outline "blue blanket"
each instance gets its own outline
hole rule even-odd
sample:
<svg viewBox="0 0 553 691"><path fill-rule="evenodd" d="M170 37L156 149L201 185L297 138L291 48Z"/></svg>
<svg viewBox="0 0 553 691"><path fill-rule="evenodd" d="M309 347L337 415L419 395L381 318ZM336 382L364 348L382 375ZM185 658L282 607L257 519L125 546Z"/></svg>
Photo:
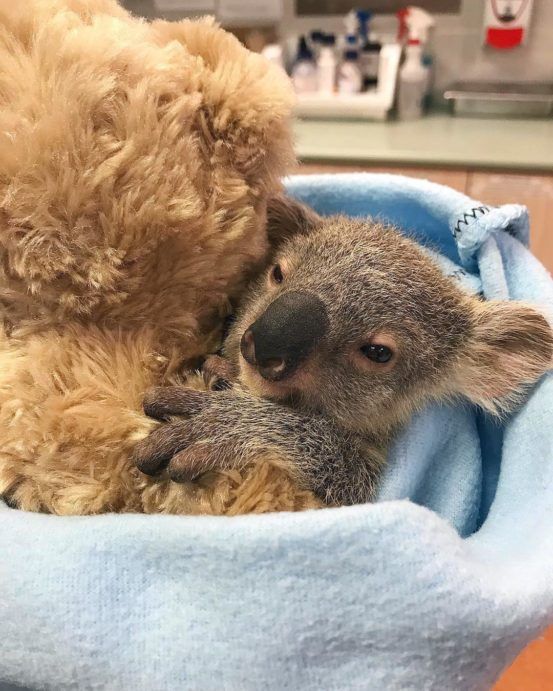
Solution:
<svg viewBox="0 0 553 691"><path fill-rule="evenodd" d="M23 513L0 505L0 683L39 689L201 690L454 689L486 689L523 646L553 620L553 377L549 374L535 388L526 403L501 426L469 406L435 406L418 415L393 446L378 504L312 512L228 518L114 515L64 518ZM527 249L528 223L525 208L515 205L491 209L445 187L406 178L375 175L298 177L289 181L289 190L324 213L372 214L392 222L442 256L443 268L471 289L490 297L521 299L553 309L553 281Z"/></svg>

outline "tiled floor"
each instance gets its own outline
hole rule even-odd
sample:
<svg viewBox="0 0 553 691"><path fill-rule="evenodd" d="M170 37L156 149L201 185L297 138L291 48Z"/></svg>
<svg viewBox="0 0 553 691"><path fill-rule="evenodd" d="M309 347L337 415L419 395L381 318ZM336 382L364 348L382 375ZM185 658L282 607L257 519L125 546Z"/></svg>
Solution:
<svg viewBox="0 0 553 691"><path fill-rule="evenodd" d="M543 637L532 643L517 659L496 684L494 691L553 691L553 627L545 633Z"/></svg>

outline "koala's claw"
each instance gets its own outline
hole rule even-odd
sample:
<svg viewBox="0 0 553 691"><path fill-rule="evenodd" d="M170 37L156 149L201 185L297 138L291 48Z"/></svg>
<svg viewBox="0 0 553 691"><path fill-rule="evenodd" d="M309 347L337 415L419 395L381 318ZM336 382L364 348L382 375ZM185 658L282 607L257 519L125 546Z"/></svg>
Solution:
<svg viewBox="0 0 553 691"><path fill-rule="evenodd" d="M182 483L195 480L198 476L206 472L212 466L213 446L199 443L194 443L187 448L177 453L170 462L168 468L168 474L171 480L178 483Z"/></svg>
<svg viewBox="0 0 553 691"><path fill-rule="evenodd" d="M168 466L168 474L172 481L179 483L191 481L212 470L223 470L241 466L240 460L233 445L219 439L215 442L202 439L192 443L173 457Z"/></svg>
<svg viewBox="0 0 553 691"><path fill-rule="evenodd" d="M152 476L158 474L167 466L174 455L190 443L190 435L186 421L168 422L152 432L143 440L136 445L132 458L134 465L144 474Z"/></svg>
<svg viewBox="0 0 553 691"><path fill-rule="evenodd" d="M207 402L205 392L198 391L178 386L171 386L169 387L155 387L147 391L143 400L143 409L146 415L160 421L165 421L169 420L171 416L188 416L197 414L204 408Z"/></svg>

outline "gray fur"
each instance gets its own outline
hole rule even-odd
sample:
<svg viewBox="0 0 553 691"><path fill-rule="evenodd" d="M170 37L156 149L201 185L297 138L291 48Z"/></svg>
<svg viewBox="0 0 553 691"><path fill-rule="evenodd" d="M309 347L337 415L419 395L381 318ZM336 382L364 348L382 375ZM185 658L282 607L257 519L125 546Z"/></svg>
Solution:
<svg viewBox="0 0 553 691"><path fill-rule="evenodd" d="M152 433L140 448L142 461L137 461L142 471L152 474L168 463L168 475L176 481L189 481L199 474L215 469L239 468L262 453L273 452L302 486L309 488L330 503L357 503L370 500L373 496L381 460L376 448L369 454L367 438L338 428L330 419L314 414L306 414L299 410L254 396L236 385L232 390L202 394L203 408L198 412L196 391L178 387L169 387L171 403L167 395L167 389L154 390L148 397L149 401L156 399L155 411L147 401L145 405L146 412L159 419L163 408L182 415L187 408L191 419L172 418L168 423ZM175 451L202 447L201 468L194 467L193 453L185 455L186 467Z"/></svg>

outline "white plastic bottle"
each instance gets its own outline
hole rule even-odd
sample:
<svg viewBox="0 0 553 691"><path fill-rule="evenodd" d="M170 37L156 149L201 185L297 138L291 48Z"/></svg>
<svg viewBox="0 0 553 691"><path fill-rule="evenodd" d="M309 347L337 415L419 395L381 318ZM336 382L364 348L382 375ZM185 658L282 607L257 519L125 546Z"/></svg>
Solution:
<svg viewBox="0 0 553 691"><path fill-rule="evenodd" d="M313 93L317 91L318 82L317 75L317 70L313 55L307 44L305 36L301 36L300 38L297 58L292 70L291 76L295 91L299 94Z"/></svg>
<svg viewBox="0 0 553 691"><path fill-rule="evenodd" d="M357 50L351 49L347 49L344 53L344 58L338 69L338 92L341 94L350 94L359 93L362 88L362 75L358 61L358 54Z"/></svg>
<svg viewBox="0 0 553 691"><path fill-rule="evenodd" d="M262 49L261 53L267 60L281 69L285 72L285 67L283 55L283 50L281 44L268 44Z"/></svg>
<svg viewBox="0 0 553 691"><path fill-rule="evenodd" d="M323 34L321 38L321 47L317 62L318 90L320 94L330 96L334 94L336 85L336 76L337 62L334 48L335 42L335 38L333 34Z"/></svg>
<svg viewBox="0 0 553 691"><path fill-rule="evenodd" d="M399 119L405 120L420 118L423 114L424 100L428 83L428 67L424 66L422 60L422 47L418 39L410 39L406 49L406 58L399 72L397 112Z"/></svg>

